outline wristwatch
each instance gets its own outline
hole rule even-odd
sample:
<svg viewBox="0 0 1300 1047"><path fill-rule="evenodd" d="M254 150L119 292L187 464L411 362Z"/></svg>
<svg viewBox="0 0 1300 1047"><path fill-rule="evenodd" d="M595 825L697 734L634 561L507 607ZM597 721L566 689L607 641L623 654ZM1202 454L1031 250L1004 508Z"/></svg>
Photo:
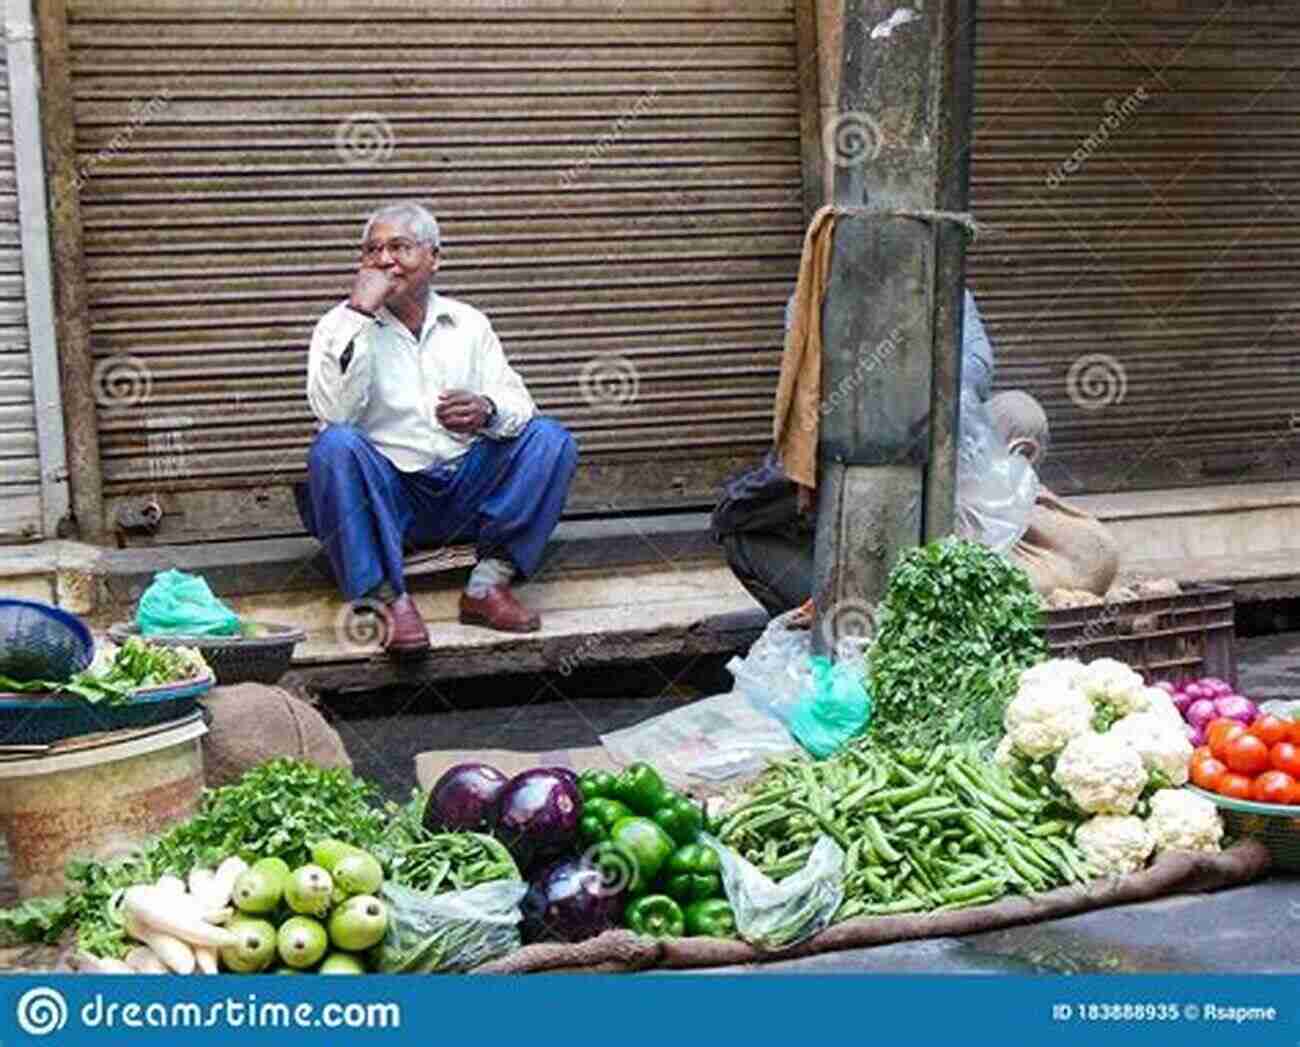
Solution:
<svg viewBox="0 0 1300 1047"><path fill-rule="evenodd" d="M483 399L486 400L489 406L489 412L487 417L483 423L480 429L488 429L495 423L498 413L497 408L494 402L490 397L484 396Z"/></svg>

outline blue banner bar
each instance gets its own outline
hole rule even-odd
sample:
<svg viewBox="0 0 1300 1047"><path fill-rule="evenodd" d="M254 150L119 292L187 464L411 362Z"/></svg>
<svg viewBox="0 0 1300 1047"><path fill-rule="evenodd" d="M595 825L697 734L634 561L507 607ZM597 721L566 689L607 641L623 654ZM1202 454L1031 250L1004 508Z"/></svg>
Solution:
<svg viewBox="0 0 1300 1047"><path fill-rule="evenodd" d="M881 1042L1001 1047L1115 1044L1227 1047L1234 1044L1300 1046L1297 1000L1300 978L1285 976L771 976L758 973L750 976L312 977L164 977L90 976L6 977L0 984L0 1045L190 1046L275 1044L284 1047L396 1044L539 1047L596 1043L618 1047L803 1045Z"/></svg>

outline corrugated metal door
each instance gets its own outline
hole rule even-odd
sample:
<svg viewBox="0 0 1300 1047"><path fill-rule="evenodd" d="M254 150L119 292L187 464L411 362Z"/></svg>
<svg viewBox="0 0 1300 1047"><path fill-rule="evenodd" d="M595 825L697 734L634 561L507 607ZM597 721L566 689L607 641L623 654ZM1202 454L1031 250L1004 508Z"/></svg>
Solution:
<svg viewBox="0 0 1300 1047"><path fill-rule="evenodd" d="M1045 479L1062 491L1102 491L1227 482L1293 476L1300 417L1300 367L1295 366L1300 322L1300 183L1297 166L1300 93L1292 73L1300 40L1300 9L1277 3L1224 4L1221 0L980 0L971 207L993 230L970 253L970 279L999 352L998 386L1029 388L1047 407L1055 441Z"/></svg>
<svg viewBox="0 0 1300 1047"><path fill-rule="evenodd" d="M445 229L441 288L484 309L544 410L570 426L580 438L583 463L570 507L591 510L710 504L721 474L756 457L768 440L786 297L793 286L803 227L795 18L791 0L626 0L620 4L529 0L500 4L229 2L71 0L68 25L78 156L87 173L81 197L94 355L119 390L99 420L106 502L157 497L166 539L297 529L288 495L314 428L303 392L306 342L315 318L346 293L365 213L383 201L429 198Z"/></svg>
<svg viewBox="0 0 1300 1047"><path fill-rule="evenodd" d="M17 197L5 50L0 46L0 540L29 539L40 537L42 512L39 478L40 474L29 340L27 331Z"/></svg>

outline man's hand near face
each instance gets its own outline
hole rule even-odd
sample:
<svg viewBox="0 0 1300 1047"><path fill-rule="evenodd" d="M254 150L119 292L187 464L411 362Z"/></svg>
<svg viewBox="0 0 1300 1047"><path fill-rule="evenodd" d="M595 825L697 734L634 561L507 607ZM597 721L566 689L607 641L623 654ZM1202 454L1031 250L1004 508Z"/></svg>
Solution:
<svg viewBox="0 0 1300 1047"><path fill-rule="evenodd" d="M436 417L440 425L452 432L463 433L472 433L481 430L486 424L492 412L492 407L487 398L464 390L451 390L440 395L436 410Z"/></svg>
<svg viewBox="0 0 1300 1047"><path fill-rule="evenodd" d="M373 314L383 306L396 285L396 279L391 269L363 265L355 275L348 304L352 308L364 313Z"/></svg>

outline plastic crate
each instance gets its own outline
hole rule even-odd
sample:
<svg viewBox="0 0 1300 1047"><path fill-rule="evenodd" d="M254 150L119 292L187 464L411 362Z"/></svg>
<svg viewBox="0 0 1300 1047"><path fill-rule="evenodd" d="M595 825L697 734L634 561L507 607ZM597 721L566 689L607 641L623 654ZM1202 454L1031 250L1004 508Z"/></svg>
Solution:
<svg viewBox="0 0 1300 1047"><path fill-rule="evenodd" d="M1052 657L1075 658L1085 662L1106 656L1124 662L1143 675L1147 682L1216 676L1236 685L1234 590L1230 587L1205 583L1187 583L1180 594L1085 607L1048 610L1043 631Z"/></svg>
<svg viewBox="0 0 1300 1047"><path fill-rule="evenodd" d="M198 698L214 686L214 678L210 677L136 691L129 702L117 705L93 704L75 696L63 697L47 694L0 695L0 746L46 745L76 736L163 724L193 715L198 709Z"/></svg>

